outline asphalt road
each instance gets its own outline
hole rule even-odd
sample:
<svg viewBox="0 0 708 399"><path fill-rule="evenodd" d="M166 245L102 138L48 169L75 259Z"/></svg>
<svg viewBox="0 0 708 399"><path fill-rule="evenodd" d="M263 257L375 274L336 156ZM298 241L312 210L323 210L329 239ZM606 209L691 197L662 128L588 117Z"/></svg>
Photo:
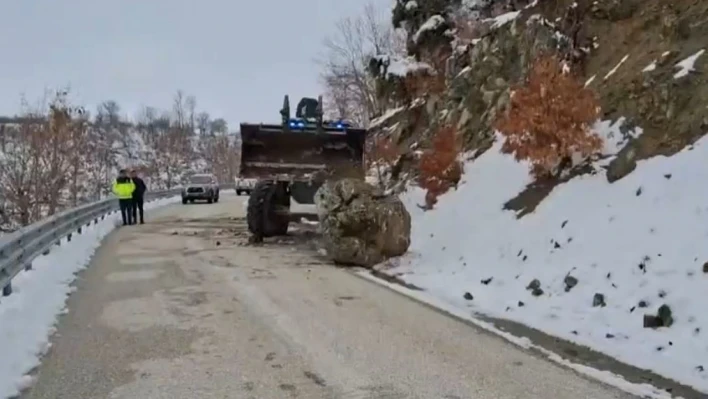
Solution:
<svg viewBox="0 0 708 399"><path fill-rule="evenodd" d="M61 318L52 348L38 371L36 384L22 396L27 399L137 399L280 398L385 399L409 398L432 399L528 399L627 398L631 397L583 377L363 279L325 263L312 248L312 235L306 224L294 225L292 236L257 246L247 246L242 202L246 199L225 194L219 204L173 205L146 215L148 224L121 228L109 236L94 258L93 265L78 277L78 290L69 298L69 313Z"/></svg>

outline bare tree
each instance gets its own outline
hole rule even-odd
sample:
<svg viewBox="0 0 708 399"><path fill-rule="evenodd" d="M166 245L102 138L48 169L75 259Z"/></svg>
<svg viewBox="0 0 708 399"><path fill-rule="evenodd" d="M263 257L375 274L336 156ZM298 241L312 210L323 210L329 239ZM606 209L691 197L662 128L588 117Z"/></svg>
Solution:
<svg viewBox="0 0 708 399"><path fill-rule="evenodd" d="M200 135L205 135L210 133L210 126L211 120L210 115L206 112L200 112L196 118L196 129Z"/></svg>
<svg viewBox="0 0 708 399"><path fill-rule="evenodd" d="M325 52L320 63L322 70L321 77L326 90L327 100L326 111L330 116L343 117L366 127L370 120L383 112L382 105L378 103L374 85L366 69L372 56L382 54L403 54L405 50L405 34L403 30L393 30L389 16L370 3L364 7L361 15L353 18L349 17L338 21L336 25L336 34L325 39Z"/></svg>

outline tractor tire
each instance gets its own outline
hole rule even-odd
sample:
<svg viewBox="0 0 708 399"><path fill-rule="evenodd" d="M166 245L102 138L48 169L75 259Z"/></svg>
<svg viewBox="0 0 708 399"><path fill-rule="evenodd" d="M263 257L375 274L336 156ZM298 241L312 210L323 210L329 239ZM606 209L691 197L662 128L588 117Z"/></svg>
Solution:
<svg viewBox="0 0 708 399"><path fill-rule="evenodd" d="M249 230L257 240L268 237L286 235L289 223L289 216L287 213L278 211L290 207L290 195L287 191L286 186L272 181L259 181L250 193L247 209L247 221Z"/></svg>
<svg viewBox="0 0 708 399"><path fill-rule="evenodd" d="M238 196L240 196L242 191L240 190L236 190L237 197Z"/></svg>

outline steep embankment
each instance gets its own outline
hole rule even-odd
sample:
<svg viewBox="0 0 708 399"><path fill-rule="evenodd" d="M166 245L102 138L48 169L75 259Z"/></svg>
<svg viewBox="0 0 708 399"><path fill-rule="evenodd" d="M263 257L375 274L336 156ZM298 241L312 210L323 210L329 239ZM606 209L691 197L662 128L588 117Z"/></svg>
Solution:
<svg viewBox="0 0 708 399"><path fill-rule="evenodd" d="M441 0L420 5L411 1L398 1L393 18L410 32L410 60L394 60L379 56L372 64L380 79L380 91L392 109L373 124L381 134L392 138L404 148L424 146L441 125L453 125L470 153L459 187L441 197L433 210L422 212L423 191L413 187L403 195L414 218L411 254L382 267L451 304L478 313L513 320L606 353L622 361L655 372L708 393L708 318L703 310L702 296L708 289L708 209L706 205L708 169L708 141L702 138L708 131L708 54L708 3L692 1L605 1L515 2L519 11L494 10L492 6L472 6L472 13L458 2ZM599 97L602 115L592 128L603 140L603 148L591 161L545 181L534 181L529 174L529 166L500 151L504 139L492 127L509 104L510 88L523 80L533 59L550 51L566 61ZM413 60L426 62L434 76L445 76L443 84L416 91L410 89L426 68Z"/></svg>

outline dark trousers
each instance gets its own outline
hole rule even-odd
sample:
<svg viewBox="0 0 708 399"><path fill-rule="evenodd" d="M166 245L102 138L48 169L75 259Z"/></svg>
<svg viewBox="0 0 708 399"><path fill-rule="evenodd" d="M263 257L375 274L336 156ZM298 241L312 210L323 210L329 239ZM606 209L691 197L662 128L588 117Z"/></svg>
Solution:
<svg viewBox="0 0 708 399"><path fill-rule="evenodd" d="M139 214L140 219L140 224L144 224L144 212L143 208L144 202L144 198L140 197L136 197L138 198L133 198L132 209L132 217L133 223L137 223L138 217L138 212Z"/></svg>
<svg viewBox="0 0 708 399"><path fill-rule="evenodd" d="M119 199L119 205L123 223L123 225L133 224L132 200L133 199Z"/></svg>

